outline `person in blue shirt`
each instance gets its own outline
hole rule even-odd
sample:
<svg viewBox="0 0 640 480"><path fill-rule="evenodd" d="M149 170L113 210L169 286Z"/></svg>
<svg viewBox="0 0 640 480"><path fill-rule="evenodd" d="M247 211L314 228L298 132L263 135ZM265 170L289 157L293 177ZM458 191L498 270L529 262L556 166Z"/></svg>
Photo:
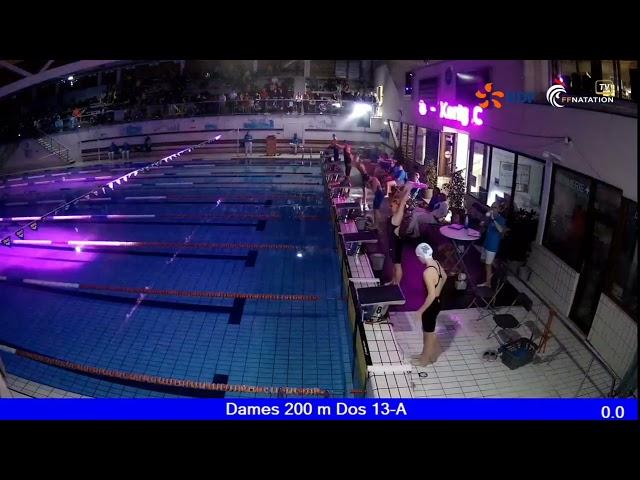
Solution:
<svg viewBox="0 0 640 480"><path fill-rule="evenodd" d="M396 183L398 186L402 186L407 182L408 176L402 165L403 164L398 164L397 170L395 174L395 179Z"/></svg>
<svg viewBox="0 0 640 480"><path fill-rule="evenodd" d="M292 144L294 150L294 154L297 154L297 151L298 147L301 143L301 141L297 135L297 133L294 133L293 136L291 143L291 146Z"/></svg>
<svg viewBox="0 0 640 480"><path fill-rule="evenodd" d="M407 180L407 176L406 172L403 167L398 160L394 159L393 161L393 165L390 176L387 177L386 188L387 196L389 196L391 192L392 187L398 186L402 186Z"/></svg>
<svg viewBox="0 0 640 480"><path fill-rule="evenodd" d="M478 286L481 287L491 287L491 279L493 274L492 269L492 264L499 249L502 237L506 229L506 220L504 216L505 208L504 202L494 202L487 214L487 221L483 222L487 227L483 249L481 256L481 260L485 263L486 277L486 281Z"/></svg>
<svg viewBox="0 0 640 480"><path fill-rule="evenodd" d="M244 137L244 141L245 155L252 154L252 143L253 139L252 136L249 131L247 131Z"/></svg>

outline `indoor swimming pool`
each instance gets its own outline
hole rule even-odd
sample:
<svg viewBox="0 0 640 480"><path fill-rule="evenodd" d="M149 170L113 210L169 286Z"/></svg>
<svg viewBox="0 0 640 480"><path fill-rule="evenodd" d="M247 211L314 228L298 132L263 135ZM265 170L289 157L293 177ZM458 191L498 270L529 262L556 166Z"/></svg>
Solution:
<svg viewBox="0 0 640 480"><path fill-rule="evenodd" d="M134 176L115 188L83 200L39 224L35 231L25 227L23 240L14 236L12 246L0 249L0 354L9 374L88 397L199 397L274 396L287 394L285 388L317 389L331 396L353 396L353 359L346 309L341 290L340 266L320 164L311 161L255 160L249 165L242 161L202 160L193 155ZM0 234L2 238L60 205L145 164L96 165L9 176L0 181ZM239 391L223 386L268 387L268 392Z"/></svg>

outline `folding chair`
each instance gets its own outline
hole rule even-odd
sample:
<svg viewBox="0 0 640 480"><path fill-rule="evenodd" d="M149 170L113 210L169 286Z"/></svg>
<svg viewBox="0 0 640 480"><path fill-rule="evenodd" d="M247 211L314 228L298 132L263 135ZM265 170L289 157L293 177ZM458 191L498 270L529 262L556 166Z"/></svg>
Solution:
<svg viewBox="0 0 640 480"><path fill-rule="evenodd" d="M473 286L472 290L474 297L473 299L467 308L477 307L481 309L485 309L487 313L481 316L476 320L480 320L488 316L495 314L495 302L497 297L507 282L507 273L506 268L499 263L493 276L493 280L495 280L495 287L477 286Z"/></svg>
<svg viewBox="0 0 640 480"><path fill-rule="evenodd" d="M500 338L496 331L499 329L504 330L512 330L518 328L524 324L524 321L532 310L533 302L525 293L519 292L514 301L508 308L507 312L493 315L493 319L496 324L487 337L488 339L494 336L500 340ZM520 321L510 313L509 313L514 306L523 306L527 312L524 318Z"/></svg>

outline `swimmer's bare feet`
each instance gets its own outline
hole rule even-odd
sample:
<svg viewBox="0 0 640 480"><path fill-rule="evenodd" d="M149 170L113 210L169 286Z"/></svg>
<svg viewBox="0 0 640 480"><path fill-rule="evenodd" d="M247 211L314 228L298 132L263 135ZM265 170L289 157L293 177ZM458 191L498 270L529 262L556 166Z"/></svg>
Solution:
<svg viewBox="0 0 640 480"><path fill-rule="evenodd" d="M412 359L411 364L415 366L424 367L430 364L434 363L434 361L429 358L425 358L421 356L417 358Z"/></svg>

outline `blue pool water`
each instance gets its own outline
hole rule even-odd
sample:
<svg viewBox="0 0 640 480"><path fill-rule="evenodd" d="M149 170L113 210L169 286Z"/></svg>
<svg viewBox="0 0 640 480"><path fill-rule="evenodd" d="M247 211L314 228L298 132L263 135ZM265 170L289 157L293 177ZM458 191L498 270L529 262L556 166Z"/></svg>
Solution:
<svg viewBox="0 0 640 480"><path fill-rule="evenodd" d="M109 200L84 202L59 215L91 215L95 218L66 221L47 221L36 231L25 230L25 240L80 241L163 242L161 246L73 247L54 245L16 245L0 250L0 275L8 279L0 283L0 344L81 365L180 380L272 387L302 387L327 389L332 396L351 396L353 355L347 330L346 307L341 295L339 262L319 165L243 165L193 160L169 168L153 169L100 196ZM52 366L4 351L0 353L9 373L53 387L92 397L216 396L220 395L109 379ZM4 236L17 228L6 217L43 215L57 204L36 202L74 197L106 181L92 179L96 176L123 175L113 167L90 167L101 172L81 174L79 168L67 175L24 180L29 185L2 189L0 235ZM24 278L58 282L167 290L309 295L318 296L316 301L284 301L191 297L186 294L151 295L90 289L64 289L20 283ZM266 244L293 245L294 249L193 247L194 243ZM104 215L156 215L145 219L109 218ZM259 396L263 394L226 392L226 396Z"/></svg>

